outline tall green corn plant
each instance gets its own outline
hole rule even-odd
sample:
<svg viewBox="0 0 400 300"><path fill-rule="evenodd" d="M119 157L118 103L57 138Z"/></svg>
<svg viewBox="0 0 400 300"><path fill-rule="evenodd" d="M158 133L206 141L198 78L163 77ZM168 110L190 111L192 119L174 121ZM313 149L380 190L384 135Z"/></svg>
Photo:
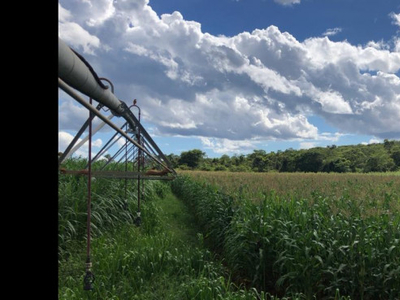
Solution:
<svg viewBox="0 0 400 300"><path fill-rule="evenodd" d="M98 178L92 177L92 235L95 237L100 235L105 231L125 223L132 223L136 216L137 206L137 180L129 181L113 179ZM58 218L59 254L63 253L66 250L67 244L76 239L81 240L85 237L86 233L87 205L87 176L64 175L60 174L58 188ZM83 159L72 158L67 160L62 166L68 169L81 169L85 168L87 161ZM156 197L154 189L155 184L151 182L146 182L142 201ZM123 168L123 164L116 164L114 168Z"/></svg>
<svg viewBox="0 0 400 300"><path fill-rule="evenodd" d="M208 237L208 242L211 247L215 251L221 252L222 251L226 233L230 225L231 220L234 212L234 201L232 197L223 194L219 192L215 192L211 190L211 193L208 193L203 201L201 201L201 205L199 205L199 212L203 217L205 221L205 227L206 237Z"/></svg>
<svg viewBox="0 0 400 300"><path fill-rule="evenodd" d="M267 277L272 282L273 275L269 252L271 251L270 243L273 238L268 232L271 228L268 221L263 214L261 218L260 207L254 205L250 202L242 198L242 205L233 218L230 226L226 233L224 248L224 252L227 263L240 280L250 279L253 285L260 287L264 290L268 288ZM263 236L262 232L266 233Z"/></svg>
<svg viewBox="0 0 400 300"><path fill-rule="evenodd" d="M308 299L316 298L339 298L347 295L355 299L395 299L399 297L399 255L400 232L398 215L389 213L365 217L365 205L361 200L352 199L348 190L339 198L333 195L325 195L319 191L311 192L311 198L305 199L298 195L287 198L278 197L274 192L265 192L263 201L256 203L247 200L245 193L240 193L242 198L230 201L221 201L224 197L214 188L202 183L195 184L185 177L177 181L173 190L192 207L207 236L212 237L219 247L223 236L223 251L226 261L234 275L245 282L248 278L251 284L259 289L276 291L282 295L294 295L300 292ZM224 202L231 209L230 213L224 213ZM220 230L218 235L212 230Z"/></svg>
<svg viewBox="0 0 400 300"><path fill-rule="evenodd" d="M87 192L85 193L87 184L84 177L79 177L65 176L63 175L59 176L58 191L58 238L59 254L62 255L66 249L67 245L73 240L84 235L85 231L84 225L86 220L86 198Z"/></svg>
<svg viewBox="0 0 400 300"><path fill-rule="evenodd" d="M205 242L215 251L222 252L226 230L228 229L235 210L235 203L234 198L220 192L209 184L203 183L197 183L184 176L178 176L171 184L172 190L176 195L186 202L193 212L199 225L205 233Z"/></svg>

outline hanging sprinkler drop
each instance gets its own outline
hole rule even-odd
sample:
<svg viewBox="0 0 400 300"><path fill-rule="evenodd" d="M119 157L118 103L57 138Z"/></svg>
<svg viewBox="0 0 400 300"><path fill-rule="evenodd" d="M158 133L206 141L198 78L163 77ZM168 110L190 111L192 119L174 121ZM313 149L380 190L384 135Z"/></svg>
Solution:
<svg viewBox="0 0 400 300"><path fill-rule="evenodd" d="M86 273L84 279L84 290L87 291L92 290L94 289L93 284L95 277L93 273L91 271L92 263L90 262L90 258L88 257L86 264Z"/></svg>

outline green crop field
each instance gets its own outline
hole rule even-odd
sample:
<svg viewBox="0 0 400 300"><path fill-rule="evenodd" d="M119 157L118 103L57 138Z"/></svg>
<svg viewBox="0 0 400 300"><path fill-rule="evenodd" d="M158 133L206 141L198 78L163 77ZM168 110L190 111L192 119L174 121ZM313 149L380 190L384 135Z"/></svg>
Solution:
<svg viewBox="0 0 400 300"><path fill-rule="evenodd" d="M310 205L317 194L327 200L331 200L331 209L342 209L342 214L349 211L346 207L340 204L346 199L350 199L358 205L363 215L372 214L400 214L400 173L379 173L372 174L350 173L346 174L342 173L262 173L236 172L217 172L195 171L180 171L180 174L189 176L197 181L206 182L212 185L217 186L219 190L229 195L236 196L257 202L262 201L266 194L273 193L281 199L307 199Z"/></svg>
<svg viewBox="0 0 400 300"><path fill-rule="evenodd" d="M93 271L96 277L93 291L83 291L83 278L85 269L86 233L87 178L83 176L59 175L58 246L59 285L58 294L60 299L288 299L400 299L400 176L393 174L343 174L191 172L185 170L174 181L168 183L153 181L147 182L142 205L142 226L136 227L134 220L137 207L136 181L129 181L127 187L124 180L98 178L92 181L92 253ZM79 169L87 163L83 160L75 159L67 162L67 168Z"/></svg>
<svg viewBox="0 0 400 300"><path fill-rule="evenodd" d="M84 290L84 282L86 255L87 177L59 174L58 181L58 299L68 300L75 299L151 300L156 299L185 300L231 299L229 300L279 299L254 289L243 289L230 280L229 272L225 267L204 244L204 236L199 232L192 215L184 203L173 195L167 182L149 181L145 183L145 192L141 206L142 222L139 228L134 221L137 207L136 180L130 181L125 186L125 180L98 178L92 181L91 255L92 271L95 277L92 291ZM71 169L81 169L88 163L83 159L71 159L62 166Z"/></svg>
<svg viewBox="0 0 400 300"><path fill-rule="evenodd" d="M300 293L307 299L334 299L338 294L357 299L400 299L400 179L399 175L368 174L305 174L202 172L195 172L182 172L180 177L172 183L173 191L191 207L212 248L223 256L236 279L260 290L268 291L280 296L288 296Z"/></svg>

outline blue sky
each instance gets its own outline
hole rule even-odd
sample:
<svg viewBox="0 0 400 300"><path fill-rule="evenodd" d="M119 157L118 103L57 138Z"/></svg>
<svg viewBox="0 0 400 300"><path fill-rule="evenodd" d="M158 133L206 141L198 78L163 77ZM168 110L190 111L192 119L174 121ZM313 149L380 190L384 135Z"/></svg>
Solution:
<svg viewBox="0 0 400 300"><path fill-rule="evenodd" d="M150 5L158 14L169 13L180 11L186 20L194 20L202 24L202 31L217 35L221 34L231 36L246 31L252 31L257 28L266 28L271 25L275 25L282 31L287 31L301 41L307 38L322 35L328 28L341 28L342 32L331 40L339 40L346 39L353 44L364 44L372 40L388 40L396 34L396 27L390 25L392 20L388 17L388 12L399 11L399 2L394 0L302 0L299 4L287 5L280 5L272 0L220 0L216 1L210 0L178 0L170 1L157 0L150 1Z"/></svg>
<svg viewBox="0 0 400 300"><path fill-rule="evenodd" d="M209 157L250 153L255 149L263 149L268 152L292 148L297 149L317 146L338 145L378 142L386 138L400 140L400 2L392 0L176 0L169 1L157 0L114 1L110 0L60 0L59 5L59 37L86 58L100 76L110 79L114 83L116 96L129 104L136 97L141 108L144 125L165 154L181 152L196 148L205 152ZM63 150L87 117L87 112L60 90L59 97L59 149ZM113 133L106 127L95 136L95 152ZM77 154L85 156L85 148Z"/></svg>

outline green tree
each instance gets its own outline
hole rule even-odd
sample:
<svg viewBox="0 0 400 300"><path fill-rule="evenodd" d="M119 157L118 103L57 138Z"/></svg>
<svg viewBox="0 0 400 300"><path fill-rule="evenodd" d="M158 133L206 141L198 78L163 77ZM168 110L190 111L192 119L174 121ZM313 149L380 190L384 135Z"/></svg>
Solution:
<svg viewBox="0 0 400 300"><path fill-rule="evenodd" d="M393 149L392 150L391 155L390 155L394 162L397 167L400 167L400 146L397 147Z"/></svg>
<svg viewBox="0 0 400 300"><path fill-rule="evenodd" d="M350 170L350 161L343 157L331 157L333 158L328 158L323 167L323 171L326 172L336 172L340 173L349 172Z"/></svg>
<svg viewBox="0 0 400 300"><path fill-rule="evenodd" d="M280 170L282 166L282 162L281 158L282 154L281 152L275 153L276 152L272 152L267 155L268 163L268 170L275 170L279 171Z"/></svg>
<svg viewBox="0 0 400 300"><path fill-rule="evenodd" d="M248 156L250 161L251 161L251 166L253 170L260 172L267 171L267 163L266 152L263 150L253 150L253 153Z"/></svg>
<svg viewBox="0 0 400 300"><path fill-rule="evenodd" d="M238 156L236 155L234 155L232 159L234 163L236 166L245 165L246 163L245 155L242 154Z"/></svg>
<svg viewBox="0 0 400 300"><path fill-rule="evenodd" d="M367 159L364 169L364 172L383 172L390 171L395 169L395 164L392 158L386 151L382 150L381 151L377 151L371 156Z"/></svg>
<svg viewBox="0 0 400 300"><path fill-rule="evenodd" d="M170 153L172 154L167 155L167 158L170 162L173 168L174 168L178 167L180 156L175 154L174 154Z"/></svg>
<svg viewBox="0 0 400 300"><path fill-rule="evenodd" d="M191 168L193 169L198 167L203 160L205 155L205 153L198 149L193 149L195 150L191 150L183 152L182 152L180 156L179 163L181 165L186 165Z"/></svg>
<svg viewBox="0 0 400 300"><path fill-rule="evenodd" d="M227 168L229 168L231 165L231 158L227 155L225 154L221 156L219 160L219 163Z"/></svg>
<svg viewBox="0 0 400 300"><path fill-rule="evenodd" d="M318 172L322 170L323 164L323 156L321 153L314 150L310 149L301 154L298 159L296 165L298 171L309 172Z"/></svg>
<svg viewBox="0 0 400 300"><path fill-rule="evenodd" d="M366 154L362 151L362 146L347 146L342 152L344 158L348 160L349 162L349 167L351 172L360 172L364 169L367 158Z"/></svg>
<svg viewBox="0 0 400 300"><path fill-rule="evenodd" d="M395 145L395 141L389 141L388 139L384 139L384 148L388 151L390 151L393 146Z"/></svg>
<svg viewBox="0 0 400 300"><path fill-rule="evenodd" d="M279 171L282 172L295 172L296 170L297 151L291 148L288 149L282 153L281 160L281 166Z"/></svg>

